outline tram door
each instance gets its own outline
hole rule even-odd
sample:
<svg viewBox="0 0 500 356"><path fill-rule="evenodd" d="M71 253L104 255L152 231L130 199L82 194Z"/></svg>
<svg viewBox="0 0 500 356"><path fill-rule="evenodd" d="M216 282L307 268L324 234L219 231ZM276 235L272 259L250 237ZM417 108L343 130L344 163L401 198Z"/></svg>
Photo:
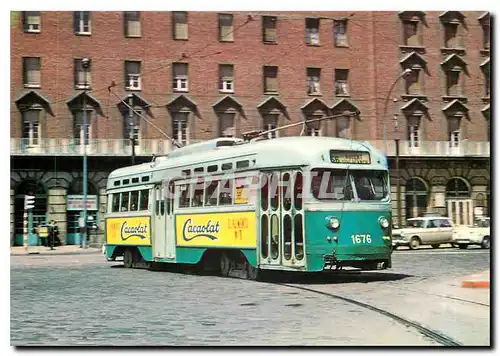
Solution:
<svg viewBox="0 0 500 356"><path fill-rule="evenodd" d="M303 176L300 171L289 171L262 173L261 178L260 211L260 258L261 264L274 265L280 265L292 267L299 267L305 265L304 252L302 192Z"/></svg>
<svg viewBox="0 0 500 356"><path fill-rule="evenodd" d="M159 258L166 258L165 251L166 253L166 229L165 198L164 189L163 185L157 184L159 185L155 185L153 192L154 209L153 222L153 228L154 242L153 247L154 253L154 257Z"/></svg>
<svg viewBox="0 0 500 356"><path fill-rule="evenodd" d="M173 215L173 205L174 199L173 192L174 183L170 182L168 186L169 188L169 192L167 191L167 187L163 185L156 185L154 189L155 204L154 221L153 227L154 235L154 257L171 259L175 258L175 235Z"/></svg>

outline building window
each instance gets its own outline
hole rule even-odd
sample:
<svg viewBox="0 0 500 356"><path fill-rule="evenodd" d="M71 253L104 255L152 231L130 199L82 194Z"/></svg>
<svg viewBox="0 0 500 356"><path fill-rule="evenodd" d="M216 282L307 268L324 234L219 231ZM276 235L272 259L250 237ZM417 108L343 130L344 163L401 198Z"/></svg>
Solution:
<svg viewBox="0 0 500 356"><path fill-rule="evenodd" d="M446 72L446 95L449 96L462 96L463 94L462 88L463 84L462 72L458 70L450 70Z"/></svg>
<svg viewBox="0 0 500 356"><path fill-rule="evenodd" d="M75 87L78 89L89 89L91 86L91 64L89 64L89 68L85 70L82 65L82 59L75 59L74 62L74 75Z"/></svg>
<svg viewBox="0 0 500 356"><path fill-rule="evenodd" d="M405 94L408 95L417 95L421 94L422 75L422 71L420 69L416 68L412 68L411 73L406 77L405 82Z"/></svg>
<svg viewBox="0 0 500 356"><path fill-rule="evenodd" d="M335 69L335 95L340 96L349 96L348 79L349 70L347 69Z"/></svg>
<svg viewBox="0 0 500 356"><path fill-rule="evenodd" d="M277 79L278 67L274 66L265 66L264 69L264 93L275 93L278 91L277 88Z"/></svg>
<svg viewBox="0 0 500 356"><path fill-rule="evenodd" d="M409 46L420 46L422 45L421 41L420 32L419 34L420 25L419 21L409 20L404 20L403 23L403 29L404 45Z"/></svg>
<svg viewBox="0 0 500 356"><path fill-rule="evenodd" d="M334 42L336 47L348 47L347 32L347 22L346 20L343 20L339 21L334 21Z"/></svg>
<svg viewBox="0 0 500 356"><path fill-rule="evenodd" d="M90 126L91 119L91 115L92 111L88 110L84 111L85 110L78 110L73 113L74 123L74 139L76 145L88 145L91 135L91 124ZM84 116L85 112L87 116L87 129L85 134Z"/></svg>
<svg viewBox="0 0 500 356"><path fill-rule="evenodd" d="M91 26L90 11L75 11L74 14L74 29L75 33L80 34L91 34Z"/></svg>
<svg viewBox="0 0 500 356"><path fill-rule="evenodd" d="M37 33L41 32L41 16L39 11L24 11L23 14L23 28L24 32Z"/></svg>
<svg viewBox="0 0 500 356"><path fill-rule="evenodd" d="M174 26L173 27L173 38L176 40L187 40L188 38L188 16L187 12L173 12L172 14Z"/></svg>
<svg viewBox="0 0 500 356"><path fill-rule="evenodd" d="M172 130L174 139L181 144L185 144L189 143L188 117L189 113L185 112L178 112L174 114L173 121L173 126Z"/></svg>
<svg viewBox="0 0 500 356"><path fill-rule="evenodd" d="M227 65L219 65L219 74L220 78L219 83L219 89L221 92L232 93L234 92L234 69L233 65L229 65L225 64Z"/></svg>
<svg viewBox="0 0 500 356"><path fill-rule="evenodd" d="M23 112L23 140L26 145L30 146L34 146L39 145L40 135L40 118L41 110L29 110Z"/></svg>
<svg viewBox="0 0 500 356"><path fill-rule="evenodd" d="M350 138L352 137L351 132L351 121L349 116L344 116L346 117L340 117L335 120L336 122L336 126L337 136L343 138Z"/></svg>
<svg viewBox="0 0 500 356"><path fill-rule="evenodd" d="M409 147L420 147L420 117L416 116L411 116L409 117L408 118L408 143Z"/></svg>
<svg viewBox="0 0 500 356"><path fill-rule="evenodd" d="M263 16L263 42L266 43L276 43L276 33L277 21L277 17L271 16Z"/></svg>
<svg viewBox="0 0 500 356"><path fill-rule="evenodd" d="M137 113L133 112L131 117L129 112L123 112L124 133L125 145L130 147L131 143L131 140L133 137L135 146L139 146L140 138L140 125L135 124L140 122L140 118ZM141 113L141 110L133 109L139 113Z"/></svg>
<svg viewBox="0 0 500 356"><path fill-rule="evenodd" d="M460 125L460 118L450 117L452 118L448 118L448 123L449 143L450 147L454 148L459 147L461 138Z"/></svg>
<svg viewBox="0 0 500 356"><path fill-rule="evenodd" d="M320 85L320 69L318 68L307 68L307 78L308 94L311 95L319 95L321 94Z"/></svg>
<svg viewBox="0 0 500 356"><path fill-rule="evenodd" d="M263 129L264 131L273 130L277 128L278 118L279 114L268 114L263 116ZM272 131L267 133L267 138L270 139L274 138L279 137L279 132L277 131Z"/></svg>
<svg viewBox="0 0 500 356"><path fill-rule="evenodd" d="M40 87L41 83L41 62L39 57L23 57L23 75L24 79L23 79L25 87Z"/></svg>
<svg viewBox="0 0 500 356"><path fill-rule="evenodd" d="M486 25L482 25L483 37L483 49L489 50L490 48L490 25L488 24L484 24Z"/></svg>
<svg viewBox="0 0 500 356"><path fill-rule="evenodd" d="M222 42L231 42L234 40L233 33L233 15L225 14L219 14L218 16L219 30L219 40Z"/></svg>
<svg viewBox="0 0 500 356"><path fill-rule="evenodd" d="M306 119L306 135L309 136L322 136L321 121L317 121L309 122L307 121L314 120L321 118L324 115L308 115Z"/></svg>
<svg viewBox="0 0 500 356"><path fill-rule="evenodd" d="M173 68L173 90L179 92L188 92L188 64L186 63L174 63Z"/></svg>
<svg viewBox="0 0 500 356"><path fill-rule="evenodd" d="M125 11L124 14L125 36L128 37L141 37L141 29L140 12L138 11Z"/></svg>
<svg viewBox="0 0 500 356"><path fill-rule="evenodd" d="M306 44L311 45L319 45L319 30L320 20L316 18L306 18Z"/></svg>
<svg viewBox="0 0 500 356"><path fill-rule="evenodd" d="M235 123L235 114L233 113L222 113L220 114L219 115L219 136L222 137L234 137L236 136Z"/></svg>
<svg viewBox="0 0 500 356"><path fill-rule="evenodd" d="M459 48L460 46L460 40L458 30L459 32L459 25L456 23L445 23L444 25L443 23L444 29L444 42L445 48Z"/></svg>
<svg viewBox="0 0 500 356"><path fill-rule="evenodd" d="M141 81L140 72L141 62L137 61L125 61L125 86L127 90L141 90Z"/></svg>

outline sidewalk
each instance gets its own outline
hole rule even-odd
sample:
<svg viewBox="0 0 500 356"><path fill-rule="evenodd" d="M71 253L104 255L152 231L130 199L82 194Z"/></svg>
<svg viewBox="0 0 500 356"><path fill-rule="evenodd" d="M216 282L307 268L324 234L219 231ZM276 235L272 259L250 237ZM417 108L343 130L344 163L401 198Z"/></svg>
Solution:
<svg viewBox="0 0 500 356"><path fill-rule="evenodd" d="M50 247L40 246L28 246L28 253L26 253L26 249L22 246L10 246L10 252L11 256L32 254L47 255L66 255L83 254L98 253L102 253L102 248L91 248L83 249L78 246L80 245L66 245L64 246L60 246L54 247L54 250L50 250Z"/></svg>
<svg viewBox="0 0 500 356"><path fill-rule="evenodd" d="M490 288L490 271L488 270L483 272L468 276L462 280L462 287L467 288Z"/></svg>

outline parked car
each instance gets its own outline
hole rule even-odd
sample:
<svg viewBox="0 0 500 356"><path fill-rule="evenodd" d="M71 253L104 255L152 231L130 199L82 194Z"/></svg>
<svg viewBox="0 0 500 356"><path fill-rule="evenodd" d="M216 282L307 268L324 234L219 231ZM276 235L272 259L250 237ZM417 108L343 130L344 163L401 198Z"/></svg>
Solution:
<svg viewBox="0 0 500 356"><path fill-rule="evenodd" d="M462 249L466 249L470 245L478 245L485 249L490 249L490 217L484 217L482 218L476 218L473 226L462 227L455 230L453 235L453 243Z"/></svg>
<svg viewBox="0 0 500 356"><path fill-rule="evenodd" d="M421 245L430 245L434 248L438 248L441 244L448 243L452 243L453 239L453 224L451 219L446 217L430 216L423 216L425 217L412 218L408 219L405 227L398 229L392 231L392 244L394 249L400 246L409 246L410 249L416 249Z"/></svg>

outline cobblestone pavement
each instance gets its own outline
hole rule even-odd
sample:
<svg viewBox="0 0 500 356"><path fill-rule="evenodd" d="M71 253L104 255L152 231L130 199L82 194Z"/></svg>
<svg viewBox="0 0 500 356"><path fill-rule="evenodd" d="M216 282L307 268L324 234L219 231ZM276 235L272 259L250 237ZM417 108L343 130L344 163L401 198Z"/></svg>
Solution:
<svg viewBox="0 0 500 356"><path fill-rule="evenodd" d="M234 279L121 268L120 263L107 263L101 254L81 255L11 256L11 345L262 345L268 346L309 345L438 345L413 330L406 328L382 315L342 301L269 283L260 283ZM437 251L395 251L393 274L399 278L354 277L346 281L308 285L312 288L328 288L331 293L343 292L354 298L383 305L398 298L399 291L391 294L389 285L415 288L443 281L443 276L454 277L489 268L489 252L471 249L458 254L456 249L441 249Z"/></svg>

